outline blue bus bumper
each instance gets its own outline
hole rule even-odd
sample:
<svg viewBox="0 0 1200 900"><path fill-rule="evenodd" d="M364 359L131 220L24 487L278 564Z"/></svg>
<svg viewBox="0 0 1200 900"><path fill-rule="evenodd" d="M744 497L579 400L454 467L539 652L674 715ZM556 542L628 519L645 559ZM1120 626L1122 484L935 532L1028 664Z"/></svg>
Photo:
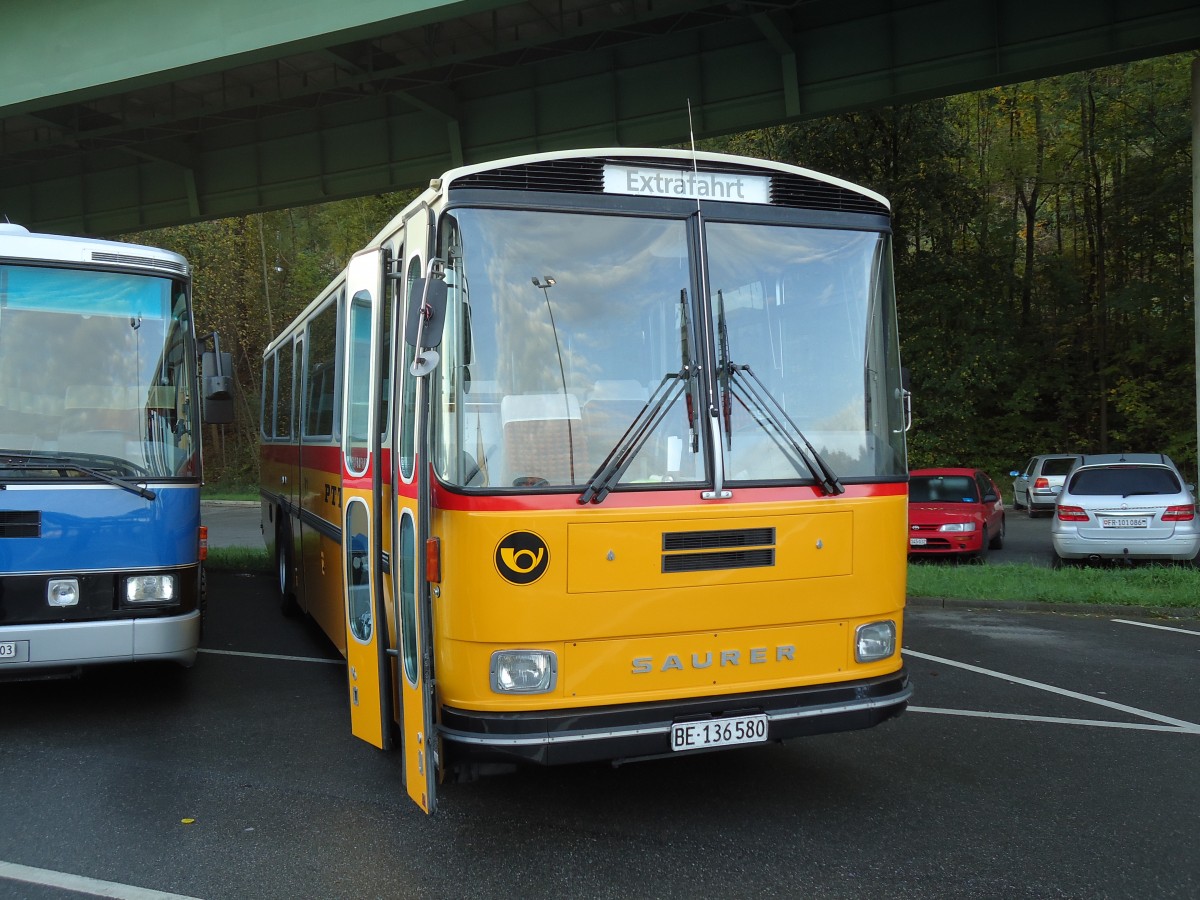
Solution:
<svg viewBox="0 0 1200 900"><path fill-rule="evenodd" d="M0 646L13 645L0 660L0 678L19 677L28 673L79 666L146 661L171 661L189 668L195 660L200 632L201 615L198 610L176 616L116 620L17 625L4 628L0 638Z"/></svg>

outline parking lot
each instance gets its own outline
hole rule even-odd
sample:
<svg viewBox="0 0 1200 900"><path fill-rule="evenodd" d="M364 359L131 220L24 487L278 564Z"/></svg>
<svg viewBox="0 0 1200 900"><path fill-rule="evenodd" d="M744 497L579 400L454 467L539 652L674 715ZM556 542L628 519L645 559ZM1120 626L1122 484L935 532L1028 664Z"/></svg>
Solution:
<svg viewBox="0 0 1200 900"><path fill-rule="evenodd" d="M1006 533L1003 549L989 551L988 563L1026 563L1043 566L1050 566L1054 556L1050 533L1051 518L1046 516L1031 518L1026 512L1014 510L1010 506L1005 513Z"/></svg>

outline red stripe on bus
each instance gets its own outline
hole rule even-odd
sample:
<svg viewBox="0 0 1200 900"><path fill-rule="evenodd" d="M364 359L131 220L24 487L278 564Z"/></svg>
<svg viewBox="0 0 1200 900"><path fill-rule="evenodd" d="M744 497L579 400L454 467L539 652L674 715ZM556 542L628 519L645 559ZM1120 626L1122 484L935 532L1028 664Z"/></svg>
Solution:
<svg viewBox="0 0 1200 900"><path fill-rule="evenodd" d="M837 502L841 499L858 499L874 497L907 496L907 485L902 482L845 485L845 494L826 496L817 487L732 488L733 498L722 501L707 501L700 498L702 488L610 493L600 506L605 508L632 509L659 507L691 506L701 502L734 507L750 503L793 502ZM440 486L435 486L433 503L439 509L493 511L581 509L577 493L526 495L468 495L450 491Z"/></svg>

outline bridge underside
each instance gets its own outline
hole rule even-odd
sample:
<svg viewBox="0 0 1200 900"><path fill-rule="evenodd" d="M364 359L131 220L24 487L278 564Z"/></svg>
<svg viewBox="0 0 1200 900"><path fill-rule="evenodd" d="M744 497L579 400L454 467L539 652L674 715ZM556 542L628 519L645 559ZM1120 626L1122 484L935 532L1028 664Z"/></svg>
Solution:
<svg viewBox="0 0 1200 900"><path fill-rule="evenodd" d="M121 20L103 19L113 4L8 0L0 42L0 215L41 231L108 234L417 186L450 166L539 150L587 146L665 145L688 140L690 105L697 138L872 106L898 103L1200 47L1200 7L1191 0L1109 0L1103 3L1050 3L1031 0L800 0L550 0L399 3L374 0L335 4L313 0L207 0L182 11L156 0L124 0Z"/></svg>

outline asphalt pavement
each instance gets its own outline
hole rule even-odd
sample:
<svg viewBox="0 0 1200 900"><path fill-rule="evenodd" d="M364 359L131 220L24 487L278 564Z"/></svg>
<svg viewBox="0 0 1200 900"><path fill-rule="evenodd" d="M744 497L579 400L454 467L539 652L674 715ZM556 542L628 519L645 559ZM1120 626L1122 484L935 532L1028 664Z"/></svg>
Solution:
<svg viewBox="0 0 1200 900"><path fill-rule="evenodd" d="M265 546L261 529L261 505L259 501L206 501L201 504L201 522L208 527L208 547L213 548L243 547L261 549Z"/></svg>
<svg viewBox="0 0 1200 900"><path fill-rule="evenodd" d="M281 616L270 575L210 572L210 622L192 670L146 664L94 670L75 680L0 684L0 898L62 900L89 895L135 900L181 900L520 897L530 900L723 897L910 900L933 898L1194 898L1200 896L1200 857L1194 837L1200 782L1192 773L1200 742L1200 695L1195 690L1200 628L1137 618L983 610L909 609L903 648L916 693L907 714L868 731L803 738L784 744L610 766L534 769L439 787L439 811L427 818L404 795L401 752L380 752L350 735L346 665L310 621Z"/></svg>

